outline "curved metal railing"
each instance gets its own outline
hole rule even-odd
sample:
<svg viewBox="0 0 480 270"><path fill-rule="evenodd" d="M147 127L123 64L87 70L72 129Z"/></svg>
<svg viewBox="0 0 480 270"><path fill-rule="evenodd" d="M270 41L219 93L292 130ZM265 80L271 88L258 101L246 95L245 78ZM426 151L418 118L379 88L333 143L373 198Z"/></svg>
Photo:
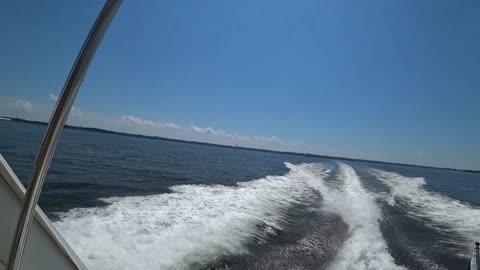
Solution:
<svg viewBox="0 0 480 270"><path fill-rule="evenodd" d="M121 3L121 0L107 0L95 22L76 60L59 97L51 117L34 164L33 172L29 182L23 202L22 208L17 225L13 241L11 246L7 268L9 270L18 270L20 267L29 231L45 178L66 120L70 111L80 86L87 71L89 65L110 23Z"/></svg>

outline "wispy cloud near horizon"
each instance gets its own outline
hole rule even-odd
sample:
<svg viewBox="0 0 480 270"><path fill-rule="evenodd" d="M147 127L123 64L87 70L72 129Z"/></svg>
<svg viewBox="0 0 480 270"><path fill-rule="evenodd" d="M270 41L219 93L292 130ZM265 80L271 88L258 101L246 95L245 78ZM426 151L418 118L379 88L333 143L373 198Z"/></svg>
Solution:
<svg viewBox="0 0 480 270"><path fill-rule="evenodd" d="M256 136L242 135L208 126L204 127L194 124L186 127L176 123L150 120L129 114L118 117L107 116L93 112L85 112L76 107L72 107L70 116L67 122L72 125L79 125L87 127L93 127L116 131L162 137L219 144L232 145L236 144L247 147L261 148L274 150L295 151L305 151L305 144L302 142L289 142L281 139L274 135L268 136ZM0 101L1 106L0 113L6 116L12 116L25 118L40 121L48 121L52 108L53 107L35 103L24 98L8 97L2 97ZM48 96L51 101L58 101L58 96L50 92Z"/></svg>
<svg viewBox="0 0 480 270"><path fill-rule="evenodd" d="M289 142L282 140L276 136L272 135L273 136L257 136L239 135L234 133L230 133L223 130L217 129L210 127L203 128L196 125L192 125L191 129L195 132L203 134L207 134L213 136L217 136L230 139L238 140L244 142L251 142L262 143L271 145L284 146L305 146L305 143L303 141L293 142Z"/></svg>
<svg viewBox="0 0 480 270"><path fill-rule="evenodd" d="M238 134L233 134L226 132L222 130L218 130L210 127L203 128L198 126L194 124L194 125L191 126L192 131L197 133L204 134L208 134L214 136L218 136L231 139L240 139L240 140L248 138L246 136L236 135Z"/></svg>
<svg viewBox="0 0 480 270"><path fill-rule="evenodd" d="M181 126L176 124L170 123L163 123L157 122L150 120L145 120L141 118L130 115L125 115L120 118L123 120L124 120L143 126L158 126L170 128L177 128L175 129L181 128Z"/></svg>
<svg viewBox="0 0 480 270"><path fill-rule="evenodd" d="M49 93L49 98L52 100L57 101L58 100L58 96L55 95L51 93Z"/></svg>
<svg viewBox="0 0 480 270"><path fill-rule="evenodd" d="M227 144L238 144L247 146L258 147L284 146L289 147L303 147L305 146L304 142L289 142L282 140L276 136L256 136L240 135L235 133L231 133L221 129L217 129L210 127L201 127L195 124L192 125L188 128L175 123L165 122L158 122L156 121L143 119L132 115L124 115L120 119L141 128L137 131L143 130L144 131L152 131L148 133L161 136L161 134L165 135L162 131L166 132L167 130L171 132L173 131L177 132L175 137L185 138L189 140L193 140L206 141L214 143Z"/></svg>
<svg viewBox="0 0 480 270"><path fill-rule="evenodd" d="M15 108L22 110L26 112L32 112L34 105L33 107L33 103L27 100L21 99L17 99L13 104Z"/></svg>
<svg viewBox="0 0 480 270"><path fill-rule="evenodd" d="M73 105L70 112L72 116L76 117L81 119L82 118L84 114L81 110L74 106ZM59 97L51 93L49 93L49 98L54 101L57 101Z"/></svg>

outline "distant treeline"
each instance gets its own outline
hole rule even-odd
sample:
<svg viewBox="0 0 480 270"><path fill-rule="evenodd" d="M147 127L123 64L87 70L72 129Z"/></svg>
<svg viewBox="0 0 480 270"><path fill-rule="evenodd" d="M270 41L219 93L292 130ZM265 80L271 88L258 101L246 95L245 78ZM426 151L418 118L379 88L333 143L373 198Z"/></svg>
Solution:
<svg viewBox="0 0 480 270"><path fill-rule="evenodd" d="M66 125L65 128L70 129L80 130L101 133L141 138L176 142L181 143L193 144L216 147L227 148L251 151L265 152L299 156L317 158L323 158L339 160L356 161L374 163L391 165L410 166L424 168L429 168L447 170L468 172L471 173L480 173L480 170L465 170L449 168L444 168L409 164L397 163L372 160L357 159L351 158L330 156L305 153L282 151L278 151L265 149L253 148L237 146L225 145L201 142L192 141L175 139L156 136L152 136L112 131L98 128ZM25 119L17 118L3 117L11 120L12 121L25 123L45 126L49 123L38 121L34 121Z"/></svg>

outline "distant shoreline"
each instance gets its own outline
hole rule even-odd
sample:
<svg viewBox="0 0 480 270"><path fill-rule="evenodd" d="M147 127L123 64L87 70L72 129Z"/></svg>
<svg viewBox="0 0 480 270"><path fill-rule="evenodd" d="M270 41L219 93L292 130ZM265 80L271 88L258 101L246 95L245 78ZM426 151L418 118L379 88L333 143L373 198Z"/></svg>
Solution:
<svg viewBox="0 0 480 270"><path fill-rule="evenodd" d="M65 128L70 129L87 131L99 133L119 135L122 136L142 138L175 142L208 146L243 150L252 151L272 153L309 157L333 159L337 160L356 161L374 163L391 165L408 166L423 168L427 168L444 170L457 171L472 173L480 173L480 170L474 170L447 168L428 166L410 164L390 162L371 160L342 157L331 156L314 154L272 150L237 146L210 143L175 139L157 136L153 136L120 132L90 127L86 127L67 125L66 123ZM0 121L11 121L30 124L46 126L47 122L36 121L19 118L0 116Z"/></svg>

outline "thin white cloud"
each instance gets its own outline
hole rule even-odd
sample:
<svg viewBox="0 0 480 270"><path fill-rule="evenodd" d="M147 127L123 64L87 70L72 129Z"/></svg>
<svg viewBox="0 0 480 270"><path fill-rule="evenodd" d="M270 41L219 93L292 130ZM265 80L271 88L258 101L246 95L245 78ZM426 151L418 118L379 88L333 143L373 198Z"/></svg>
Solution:
<svg viewBox="0 0 480 270"><path fill-rule="evenodd" d="M305 146L305 143L303 141L299 141L295 142L285 141L281 139L276 136L271 136L267 137L261 136L255 136L254 139L260 141L271 144L276 145L282 146L297 147L301 147Z"/></svg>
<svg viewBox="0 0 480 270"><path fill-rule="evenodd" d="M181 126L176 124L170 123L164 123L164 125L170 128L178 128L176 129L181 128Z"/></svg>
<svg viewBox="0 0 480 270"><path fill-rule="evenodd" d="M32 112L33 110L33 104L29 101L22 99L18 99L13 102L13 106L18 109L22 110L26 112Z"/></svg>
<svg viewBox="0 0 480 270"><path fill-rule="evenodd" d="M201 133L207 133L207 130L203 128L201 128L195 125L192 125L192 129L194 132Z"/></svg>
<svg viewBox="0 0 480 270"><path fill-rule="evenodd" d="M76 117L81 118L84 116L84 113L78 108L74 106L72 106L70 113L71 115ZM56 94L49 93L49 98L54 101L56 101L58 100L58 96L54 95Z"/></svg>
<svg viewBox="0 0 480 270"><path fill-rule="evenodd" d="M259 136L255 136L254 139L264 142L279 145L283 145L284 143L278 137L274 136L267 137Z"/></svg>
<svg viewBox="0 0 480 270"><path fill-rule="evenodd" d="M195 133L209 134L215 136L219 136L232 139L239 138L239 136L235 134L231 134L226 132L222 130L217 130L210 127L203 128L196 125L192 125L192 131L197 132Z"/></svg>
<svg viewBox="0 0 480 270"><path fill-rule="evenodd" d="M303 142L286 142L275 136L253 136L253 137L231 133L225 131L220 129L215 129L211 127L201 127L193 124L190 129L194 134L192 134L195 141L195 134L205 135L215 140L211 142L216 143L215 139L220 139L220 143L230 143L235 142L244 144L255 147L261 147L267 145L280 147L284 146L291 147L305 146ZM153 128L168 129L181 129L188 132L188 130L179 125L172 123L163 123L144 119L131 115L124 115L120 119L129 124L133 124L145 130L148 129L150 134L154 134L162 130L156 130ZM72 114L80 117L84 114L78 109L72 106ZM58 97L50 92L49 97L53 100L57 101Z"/></svg>
<svg viewBox="0 0 480 270"><path fill-rule="evenodd" d="M234 140L256 146L259 145L261 146L264 145L283 146L294 147L304 146L304 142L288 142L282 140L276 136L252 136L240 135L232 133L229 133L223 130L219 130L209 127L203 128L196 125L192 125L191 130L194 132L202 134L207 134L211 136L224 138Z"/></svg>
<svg viewBox="0 0 480 270"><path fill-rule="evenodd" d="M305 146L303 142L293 142L285 141L276 136L254 136L242 135L211 127L204 127L196 125L186 126L182 126L178 124L169 122L160 122L144 119L140 117L128 114L118 117L113 117L91 112L85 112L73 106L71 110L71 115L67 121L71 125L78 125L88 127L94 127L122 132L165 137L186 140L212 143L228 145L237 145L248 147L269 149L273 150L296 151L305 152ZM39 104L35 104L27 100L13 97L4 97L0 99L0 115L13 116L29 119L43 121L48 121L52 107ZM52 93L47 94L52 101L58 100L58 96Z"/></svg>
<svg viewBox="0 0 480 270"><path fill-rule="evenodd" d="M122 116L122 119L140 125L154 125L155 123L153 121L149 120L144 120L140 118L129 115L124 115L126 116Z"/></svg>
<svg viewBox="0 0 480 270"><path fill-rule="evenodd" d="M76 116L82 118L84 114L81 110L73 106L72 105L71 112L70 110L71 115Z"/></svg>
<svg viewBox="0 0 480 270"><path fill-rule="evenodd" d="M125 120L131 123L142 126L147 127L145 126L158 127L176 128L175 129L181 128L181 126L176 124L170 123L163 123L157 122L150 120L145 120L141 118L130 115L125 115L120 118L123 120Z"/></svg>

